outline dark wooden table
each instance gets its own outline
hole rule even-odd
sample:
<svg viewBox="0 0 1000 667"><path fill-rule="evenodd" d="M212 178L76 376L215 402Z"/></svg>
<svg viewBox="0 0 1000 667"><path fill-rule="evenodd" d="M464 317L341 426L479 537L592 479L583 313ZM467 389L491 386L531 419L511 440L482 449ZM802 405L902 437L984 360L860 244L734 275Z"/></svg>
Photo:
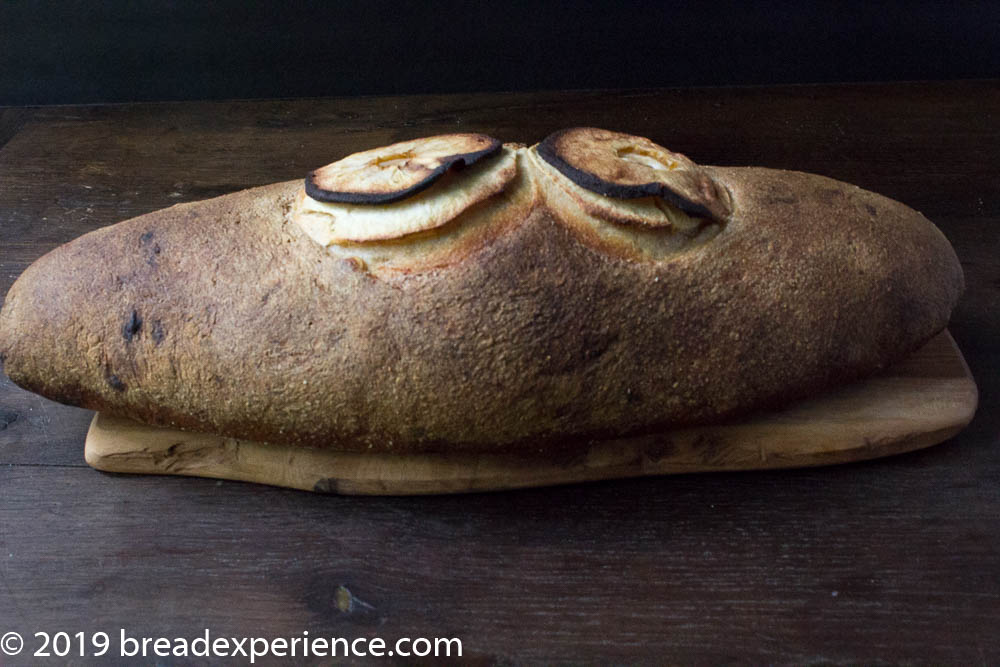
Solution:
<svg viewBox="0 0 1000 667"><path fill-rule="evenodd" d="M957 249L969 285L950 326L980 385L981 407L971 426L954 440L925 451L839 467L755 473L678 476L503 493L411 498L333 497L245 484L196 479L105 475L84 465L83 440L91 413L50 402L0 381L0 631L22 633L30 650L8 664L50 664L27 655L38 645L33 632L109 632L116 653L119 630L138 637L254 636L407 637L459 637L465 661L488 663L551 662L1000 663L1000 203L1000 82L962 82L613 92L578 92L0 109L0 294L37 256L85 232L161 207L291 178L354 150L444 131L477 130L508 140L535 142L559 127L593 124L646 135L703 163L771 166L822 173L904 201L937 223Z"/></svg>

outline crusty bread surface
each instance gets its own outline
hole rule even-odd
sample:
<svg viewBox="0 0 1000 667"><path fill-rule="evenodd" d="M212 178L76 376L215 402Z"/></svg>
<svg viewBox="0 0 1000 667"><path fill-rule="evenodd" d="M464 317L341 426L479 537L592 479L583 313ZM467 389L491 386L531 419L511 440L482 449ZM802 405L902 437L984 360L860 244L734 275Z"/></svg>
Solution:
<svg viewBox="0 0 1000 667"><path fill-rule="evenodd" d="M355 451L565 451L598 440L721 420L796 399L877 371L909 353L944 328L963 287L962 270L948 241L928 219L899 202L822 176L760 168L702 167L727 199L728 219L701 219L655 202L630 201L664 211L659 223L646 226L604 215L584 190L542 162L534 148L517 147L517 173L502 191L474 204L442 226L410 236L367 243L318 244L295 222L302 181L280 183L157 211L90 233L55 249L30 266L10 289L0 315L0 350L8 376L19 385L56 400L150 423L258 440Z"/></svg>

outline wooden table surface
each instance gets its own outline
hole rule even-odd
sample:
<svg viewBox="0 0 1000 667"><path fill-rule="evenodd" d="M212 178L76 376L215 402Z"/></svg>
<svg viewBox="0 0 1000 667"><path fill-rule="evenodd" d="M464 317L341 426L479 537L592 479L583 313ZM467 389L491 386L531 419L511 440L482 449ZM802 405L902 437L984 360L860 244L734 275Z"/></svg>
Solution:
<svg viewBox="0 0 1000 667"><path fill-rule="evenodd" d="M456 130L482 131L506 140L535 142L559 127L590 124L646 135L705 164L763 165L821 173L899 199L933 219L953 243L966 271L967 289L950 327L980 385L981 405L972 425L955 439L927 450L864 463L801 470L666 477L503 493L404 498L326 496L241 483L100 474L83 463L83 439L92 413L52 403L0 379L0 633L19 631L30 650L7 664L50 664L30 656L38 630L155 637L238 636L419 637L459 637L465 660L482 664L534 662L1000 663L1000 189L1000 81L253 101L0 109L0 294L40 254L85 232L165 206L295 177L351 151L413 137Z"/></svg>

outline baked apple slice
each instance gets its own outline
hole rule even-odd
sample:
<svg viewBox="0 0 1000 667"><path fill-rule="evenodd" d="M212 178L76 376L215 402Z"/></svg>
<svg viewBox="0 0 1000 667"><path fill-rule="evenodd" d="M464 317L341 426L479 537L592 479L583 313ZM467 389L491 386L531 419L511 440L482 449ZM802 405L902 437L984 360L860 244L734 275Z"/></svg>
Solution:
<svg viewBox="0 0 1000 667"><path fill-rule="evenodd" d="M360 244L390 241L441 228L471 209L505 190L516 176L516 151L483 134L451 134L398 143L353 154L310 173L296 201L295 220L311 238L325 247L334 244Z"/></svg>
<svg viewBox="0 0 1000 667"><path fill-rule="evenodd" d="M492 137L475 133L462 133L435 136L397 143L353 154L310 173L306 179L305 192L316 201L355 204L385 204L403 200L429 187L449 170L468 166L500 152L502 143Z"/></svg>
<svg viewBox="0 0 1000 667"><path fill-rule="evenodd" d="M579 127L559 131L549 136L538 145L537 153L549 164L579 186L606 197L625 199L660 197L687 214L725 221L731 213L728 194L698 165L682 154L670 151L646 138L597 128Z"/></svg>

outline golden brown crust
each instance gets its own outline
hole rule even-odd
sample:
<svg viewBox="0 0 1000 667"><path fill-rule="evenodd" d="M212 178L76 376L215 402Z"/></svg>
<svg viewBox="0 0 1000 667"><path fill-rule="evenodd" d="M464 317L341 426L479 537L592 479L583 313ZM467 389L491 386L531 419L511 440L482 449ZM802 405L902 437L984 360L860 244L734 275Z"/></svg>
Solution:
<svg viewBox="0 0 1000 667"><path fill-rule="evenodd" d="M472 211L442 228L449 234L475 230L430 264L404 247L384 262L370 262L321 248L292 222L288 213L301 182L283 183L159 211L94 232L56 249L28 268L11 289L0 317L0 351L13 381L50 398L152 423L250 438L348 450L435 451L569 448L594 439L712 421L798 397L877 370L903 356L944 327L962 289L962 271L948 242L926 218L896 201L824 177L766 169L703 167L732 197L733 216L712 237L678 247L610 242L592 219L570 207L524 161L517 185L503 194L512 204Z"/></svg>

